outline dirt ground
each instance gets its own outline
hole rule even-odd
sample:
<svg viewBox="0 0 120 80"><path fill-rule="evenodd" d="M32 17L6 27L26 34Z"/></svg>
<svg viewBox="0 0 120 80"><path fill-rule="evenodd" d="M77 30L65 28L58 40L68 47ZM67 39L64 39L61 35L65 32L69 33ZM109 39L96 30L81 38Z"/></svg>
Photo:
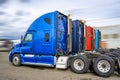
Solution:
<svg viewBox="0 0 120 80"><path fill-rule="evenodd" d="M89 72L88 72L84 74L77 74L70 71L70 69L64 70L60 70L53 68L46 67L36 66L27 66L23 65L25 66L16 67L11 64L8 60L8 54L9 56L8 52L0 52L0 80L120 80L120 74L119 76L116 72L111 76L107 78L98 77L98 76L93 73Z"/></svg>

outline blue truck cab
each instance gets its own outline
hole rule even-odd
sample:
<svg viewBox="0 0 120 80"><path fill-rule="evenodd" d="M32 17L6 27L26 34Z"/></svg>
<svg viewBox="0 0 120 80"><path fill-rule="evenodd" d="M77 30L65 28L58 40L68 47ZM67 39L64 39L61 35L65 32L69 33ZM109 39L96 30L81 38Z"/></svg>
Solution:
<svg viewBox="0 0 120 80"><path fill-rule="evenodd" d="M54 67L61 69L71 68L72 71L79 74L87 72L91 65L92 65L95 72L99 75L105 77L110 76L114 71L115 66L114 62L112 58L106 55L105 56L95 51L84 51L84 46L85 48L84 41L84 33L86 33L84 23L82 23L78 20L72 21L70 20L70 16L67 16L57 11L55 11L43 15L36 19L30 26L25 33L25 34L21 40L21 42L13 47L9 55L9 61L14 64L12 65L19 66L22 64L31 65L36 65ZM96 50L99 49L99 45L101 34L99 30L95 30L95 48ZM89 26L88 31L91 30ZM88 38L92 36L88 35ZM69 43L71 42L72 44ZM72 22L72 26L71 24Z"/></svg>
<svg viewBox="0 0 120 80"><path fill-rule="evenodd" d="M18 65L23 64L40 65L44 65L54 67L56 59L56 56L63 55L67 52L67 42L68 24L67 16L57 11L55 11L43 15L36 19L30 26L23 37L23 38L20 43L14 46L10 52L9 59L9 61L13 63L13 64L17 66Z"/></svg>

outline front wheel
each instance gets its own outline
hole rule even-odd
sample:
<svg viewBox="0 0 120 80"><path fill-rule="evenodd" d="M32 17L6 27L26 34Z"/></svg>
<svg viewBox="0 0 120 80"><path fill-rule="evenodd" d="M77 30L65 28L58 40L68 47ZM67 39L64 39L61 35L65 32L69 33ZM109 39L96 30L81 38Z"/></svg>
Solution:
<svg viewBox="0 0 120 80"><path fill-rule="evenodd" d="M71 62L71 70L76 73L81 74L87 72L87 71L89 68L90 64L88 58L84 55L81 55L77 56L73 57L73 58Z"/></svg>
<svg viewBox="0 0 120 80"><path fill-rule="evenodd" d="M14 66L20 66L21 64L20 55L19 54L15 54L14 56L13 54L12 62Z"/></svg>
<svg viewBox="0 0 120 80"><path fill-rule="evenodd" d="M114 60L110 57L108 56L100 56L102 57L98 57L93 64L93 66L95 73L102 77L108 77L114 72L115 64Z"/></svg>

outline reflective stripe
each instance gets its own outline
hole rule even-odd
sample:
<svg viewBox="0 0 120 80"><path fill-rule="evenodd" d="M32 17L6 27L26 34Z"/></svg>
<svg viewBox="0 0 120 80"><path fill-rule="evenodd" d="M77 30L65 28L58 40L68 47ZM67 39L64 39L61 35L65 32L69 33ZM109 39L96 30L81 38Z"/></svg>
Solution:
<svg viewBox="0 0 120 80"><path fill-rule="evenodd" d="M34 57L34 55L32 54L25 54L24 57Z"/></svg>
<svg viewBox="0 0 120 80"><path fill-rule="evenodd" d="M29 62L25 62L21 64L33 65L38 65L45 66L49 66L54 67L54 66L50 64L40 63L33 63Z"/></svg>

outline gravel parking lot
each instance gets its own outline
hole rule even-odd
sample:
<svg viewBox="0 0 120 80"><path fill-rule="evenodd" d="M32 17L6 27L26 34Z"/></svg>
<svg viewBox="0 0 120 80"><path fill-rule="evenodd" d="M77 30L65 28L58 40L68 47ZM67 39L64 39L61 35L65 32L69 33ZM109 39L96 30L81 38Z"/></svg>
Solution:
<svg viewBox="0 0 120 80"><path fill-rule="evenodd" d="M8 54L9 56L8 52L0 52L0 80L120 80L120 77L116 72L111 76L107 78L98 77L98 76L93 73L89 72L84 74L77 74L70 71L70 69L64 70L60 70L53 68L46 67L36 66L28 66L26 65L18 67L13 66L8 60Z"/></svg>

